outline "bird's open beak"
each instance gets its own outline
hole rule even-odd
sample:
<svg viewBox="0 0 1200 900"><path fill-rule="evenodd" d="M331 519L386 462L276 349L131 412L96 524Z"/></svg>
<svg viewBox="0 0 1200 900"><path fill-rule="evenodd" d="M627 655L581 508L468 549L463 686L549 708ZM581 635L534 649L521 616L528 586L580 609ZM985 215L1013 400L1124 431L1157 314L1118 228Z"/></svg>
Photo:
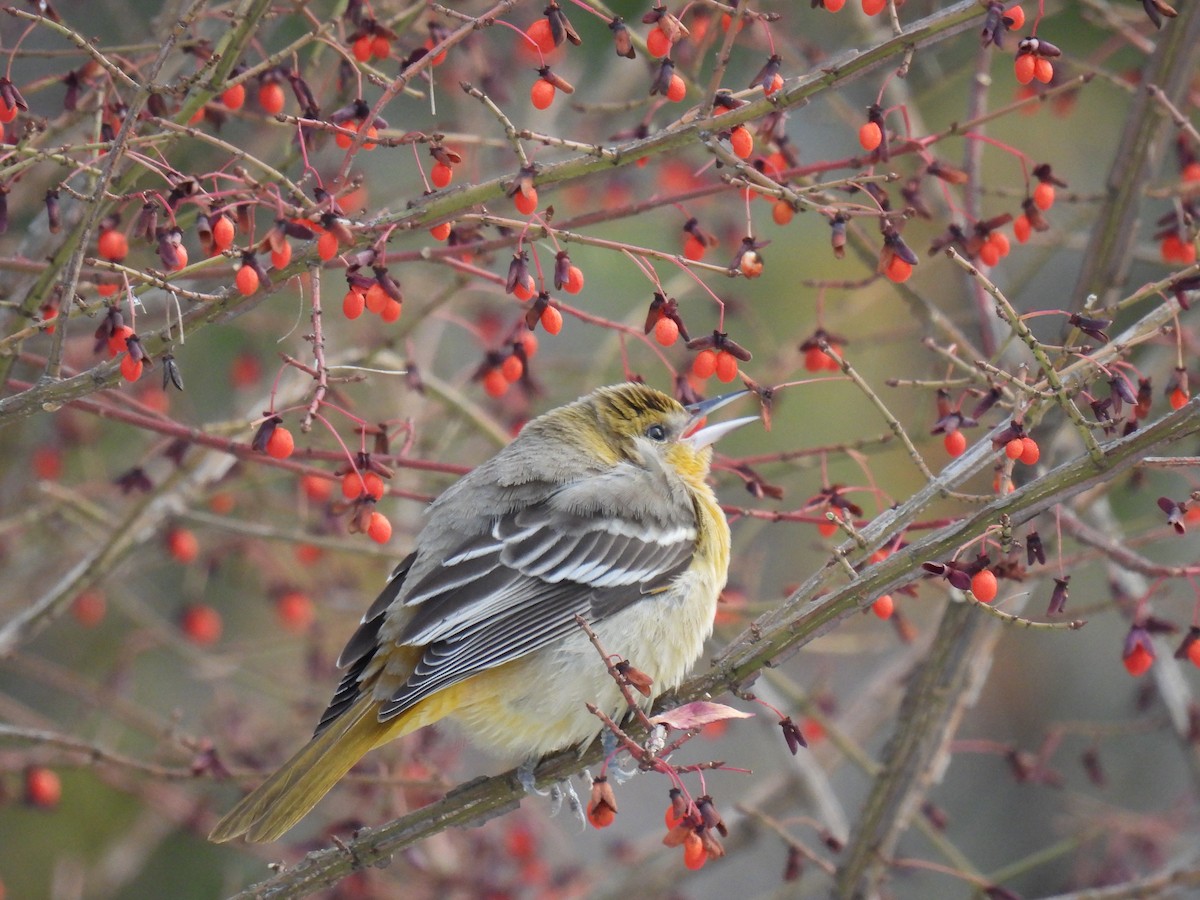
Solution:
<svg viewBox="0 0 1200 900"><path fill-rule="evenodd" d="M746 389L703 401L684 407L691 415L691 420L682 440L687 443L695 450L710 446L729 433L751 422L760 421L758 416L746 417L699 427L707 415L750 392Z"/></svg>

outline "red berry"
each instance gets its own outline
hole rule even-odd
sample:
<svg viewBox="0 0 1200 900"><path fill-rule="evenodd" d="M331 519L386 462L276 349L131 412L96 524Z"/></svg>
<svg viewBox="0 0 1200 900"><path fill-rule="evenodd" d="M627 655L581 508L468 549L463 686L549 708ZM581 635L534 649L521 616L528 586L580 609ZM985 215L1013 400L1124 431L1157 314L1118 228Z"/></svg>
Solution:
<svg viewBox="0 0 1200 900"><path fill-rule="evenodd" d="M869 152L873 151L881 145L883 136L881 127L877 122L869 121L861 126L859 130L858 137L859 142L863 149Z"/></svg>
<svg viewBox="0 0 1200 900"><path fill-rule="evenodd" d="M715 362L715 373L719 381L726 383L733 381L737 377L738 371L738 362L737 358L727 351L722 350L717 355Z"/></svg>
<svg viewBox="0 0 1200 900"><path fill-rule="evenodd" d="M45 809L49 809L57 806L61 799L62 793L61 781L57 773L50 769L39 766L30 766L25 769L23 790L24 800L28 805Z"/></svg>
<svg viewBox="0 0 1200 900"><path fill-rule="evenodd" d="M388 323L393 323L398 320L402 312L402 303L389 296L379 314L383 322Z"/></svg>
<svg viewBox="0 0 1200 900"><path fill-rule="evenodd" d="M337 237L331 231L325 231L319 236L317 244L318 254L323 261L328 261L338 254L339 245Z"/></svg>
<svg viewBox="0 0 1200 900"><path fill-rule="evenodd" d="M383 497L386 490L384 482L381 476L376 473L371 471L366 471L362 476L363 493L378 500Z"/></svg>
<svg viewBox="0 0 1200 900"><path fill-rule="evenodd" d="M295 634L299 634L307 631L315 619L315 606L311 598L305 593L298 591L288 591L278 597L275 603L275 611L280 624L285 630Z"/></svg>
<svg viewBox="0 0 1200 900"><path fill-rule="evenodd" d="M1035 189L1033 193L1033 199L1036 206L1041 210L1048 210L1053 206L1055 199L1055 190L1052 184L1045 182L1040 182Z"/></svg>
<svg viewBox="0 0 1200 900"><path fill-rule="evenodd" d="M616 811L610 806L604 803L598 803L587 811L587 816L588 820L593 827L600 829L608 827L615 821Z"/></svg>
<svg viewBox="0 0 1200 900"><path fill-rule="evenodd" d="M274 459L287 459L294 451L294 439L290 431L281 425L277 425L272 432L266 443L266 453Z"/></svg>
<svg viewBox="0 0 1200 900"><path fill-rule="evenodd" d="M351 470L342 477L341 486L341 490L344 497L349 500L355 499L363 493L364 487L364 482L362 477L358 472Z"/></svg>
<svg viewBox="0 0 1200 900"><path fill-rule="evenodd" d="M232 219L224 214L220 214L211 224L213 247L220 252L232 246L235 236L235 228Z"/></svg>
<svg viewBox="0 0 1200 900"><path fill-rule="evenodd" d="M528 192L518 190L513 196L513 202L518 211L525 215L530 215L537 209L538 203L538 197L536 189L530 188Z"/></svg>
<svg viewBox="0 0 1200 900"><path fill-rule="evenodd" d="M1054 73L1053 65L1051 61L1044 57L1038 56L1035 61L1034 76L1039 82L1048 84L1052 81Z"/></svg>
<svg viewBox="0 0 1200 900"><path fill-rule="evenodd" d="M503 372L498 368L492 368L487 371L483 378L483 386L486 393L493 398L498 398L504 395L508 391L510 384L509 380L505 378Z"/></svg>
<svg viewBox="0 0 1200 900"><path fill-rule="evenodd" d="M441 241L447 240L450 234L452 226L450 222L443 222L430 228L430 233L436 240Z"/></svg>
<svg viewBox="0 0 1200 900"><path fill-rule="evenodd" d="M127 355L122 359L120 366L120 371L123 378L128 382L135 382L139 380L142 374L144 365L142 359L135 359L131 356Z"/></svg>
<svg viewBox="0 0 1200 900"><path fill-rule="evenodd" d="M1021 214L1013 221L1013 229L1015 237L1019 243L1024 244L1029 240L1032 233L1032 226L1028 218L1025 214Z"/></svg>
<svg viewBox="0 0 1200 900"><path fill-rule="evenodd" d="M894 601L891 595L885 594L877 598L872 605L872 610L878 618L885 620L889 619L892 615L894 611Z"/></svg>
<svg viewBox="0 0 1200 900"><path fill-rule="evenodd" d="M702 350L698 353L693 362L692 369L692 374L702 380L707 380L715 373L717 365L717 352L711 348Z"/></svg>
<svg viewBox="0 0 1200 900"><path fill-rule="evenodd" d="M772 211L772 216L773 220L777 225L784 226L791 222L795 214L795 210L790 203L785 200L780 199L773 204Z"/></svg>
<svg viewBox="0 0 1200 900"><path fill-rule="evenodd" d="M371 514L367 532L368 536L377 543L384 544L390 540L392 529L390 521L381 513L377 511Z"/></svg>
<svg viewBox="0 0 1200 900"><path fill-rule="evenodd" d="M684 865L690 870L697 870L703 867L707 860L707 852L700 837L695 831L690 831L684 841Z"/></svg>
<svg viewBox="0 0 1200 900"><path fill-rule="evenodd" d="M177 561L185 565L192 563L198 557L199 545L194 533L188 529L181 527L171 528L166 537L166 543L169 554Z"/></svg>
<svg viewBox="0 0 1200 900"><path fill-rule="evenodd" d="M664 347L670 347L676 342L679 336L679 328L677 323L669 317L663 316L656 323L654 327L654 335L657 342Z"/></svg>
<svg viewBox="0 0 1200 900"><path fill-rule="evenodd" d="M188 263L188 252L185 246L178 244L175 248L176 260L175 265L171 267L171 271L180 271L187 267Z"/></svg>
<svg viewBox="0 0 1200 900"><path fill-rule="evenodd" d="M702 259L707 249L706 243L690 233L685 242L683 249L683 254L686 259L693 261L698 261Z"/></svg>
<svg viewBox="0 0 1200 900"><path fill-rule="evenodd" d="M125 259L128 253L128 239L124 233L116 229L110 229L100 234L97 245L100 256L110 261L119 262Z"/></svg>
<svg viewBox="0 0 1200 900"><path fill-rule="evenodd" d="M552 29L548 20L544 17L536 20L526 29L526 35L533 40L542 54L548 54L554 51L556 47Z"/></svg>
<svg viewBox="0 0 1200 900"><path fill-rule="evenodd" d="M519 300L523 302L531 300L537 287L531 275L527 275L523 278L518 278L514 286L513 295Z"/></svg>
<svg viewBox="0 0 1200 900"><path fill-rule="evenodd" d="M239 84L227 88L222 94L222 102L228 109L236 111L242 108L245 102L246 90L244 84Z"/></svg>
<svg viewBox="0 0 1200 900"><path fill-rule="evenodd" d="M578 294L582 289L584 285L584 276L581 269L577 266L571 265L568 269L567 277L563 284L563 290L570 294Z"/></svg>
<svg viewBox="0 0 1200 900"><path fill-rule="evenodd" d="M377 314L381 313L390 299L389 295L383 289L378 283L372 283L365 293L365 306L367 311Z"/></svg>
<svg viewBox="0 0 1200 900"><path fill-rule="evenodd" d="M998 583L995 574L989 569L985 568L976 573L971 580L971 591L977 600L983 603L991 603L996 597L998 590Z"/></svg>
<svg viewBox="0 0 1200 900"><path fill-rule="evenodd" d="M1028 85L1034 80L1038 57L1031 53L1017 55L1014 62L1014 72L1017 82L1023 85Z"/></svg>
<svg viewBox="0 0 1200 900"><path fill-rule="evenodd" d="M236 287L243 296L251 296L258 290L259 284L259 277L257 272L253 266L248 264L243 264L239 269L235 278Z"/></svg>
<svg viewBox="0 0 1200 900"><path fill-rule="evenodd" d="M784 84L784 79L780 74L776 73L767 84L763 85L764 94L768 96L781 90Z"/></svg>
<svg viewBox="0 0 1200 900"><path fill-rule="evenodd" d="M748 129L740 125L731 130L730 141L731 147L735 155L742 159L748 159L752 153L754 144L753 138Z"/></svg>
<svg viewBox="0 0 1200 900"><path fill-rule="evenodd" d="M271 81L262 83L258 91L258 103L263 110L270 115L276 115L282 112L285 102L285 96L282 86L277 82Z"/></svg>
<svg viewBox="0 0 1200 900"><path fill-rule="evenodd" d="M127 349L127 339L133 335L134 331L130 326L122 325L115 329L109 337L107 341L107 349L110 357L114 357L123 352Z"/></svg>
<svg viewBox="0 0 1200 900"><path fill-rule="evenodd" d="M1033 465L1037 463L1040 457L1040 447L1034 439L1029 437L1022 438L1022 451L1019 457L1020 461L1025 465Z"/></svg>
<svg viewBox="0 0 1200 900"><path fill-rule="evenodd" d="M437 188L444 188L451 183L453 176L453 170L450 166L437 161L431 169L430 174L431 183Z"/></svg>
<svg viewBox="0 0 1200 900"><path fill-rule="evenodd" d="M556 93L556 88L552 83L543 78L538 78L533 84L531 88L530 95L531 102L534 107L539 110L545 110L552 104Z"/></svg>
<svg viewBox="0 0 1200 900"><path fill-rule="evenodd" d="M354 320L361 316L365 307L365 294L356 289L352 288L346 292L343 298L342 309L344 315L347 319Z"/></svg>
<svg viewBox="0 0 1200 900"><path fill-rule="evenodd" d="M557 335L561 331L563 324L563 318L559 310L551 306L547 306L542 312L540 321L544 329L551 335Z"/></svg>
<svg viewBox="0 0 1200 900"><path fill-rule="evenodd" d="M1189 645L1187 653L1188 658L1194 666L1200 668L1200 640L1195 640Z"/></svg>
<svg viewBox="0 0 1200 900"><path fill-rule="evenodd" d="M306 497L315 502L323 502L329 499L332 493L333 483L330 479L311 474L305 474L299 482Z"/></svg>
<svg viewBox="0 0 1200 900"><path fill-rule="evenodd" d="M204 646L214 644L220 639L223 629L222 617L217 610L207 604L191 604L181 613L180 627L186 637L194 643Z"/></svg>
<svg viewBox="0 0 1200 900"><path fill-rule="evenodd" d="M647 51L652 57L661 58L667 55L671 49L671 43L667 35L660 27L656 26L647 34L646 41Z"/></svg>
<svg viewBox="0 0 1200 900"><path fill-rule="evenodd" d="M886 0L862 0L862 9L867 16L872 17L879 14L886 6Z"/></svg>
<svg viewBox="0 0 1200 900"><path fill-rule="evenodd" d="M1169 403L1173 410L1178 410L1184 406L1189 401L1189 395L1181 388L1176 387L1169 396Z"/></svg>
<svg viewBox="0 0 1200 900"><path fill-rule="evenodd" d="M1154 655L1140 643L1136 643L1128 655L1123 658L1123 663L1129 674L1135 677L1140 677L1149 670L1154 660Z"/></svg>
<svg viewBox="0 0 1200 900"><path fill-rule="evenodd" d="M844 7L845 0L824 0L824 8L831 13L835 13Z"/></svg>
<svg viewBox="0 0 1200 900"><path fill-rule="evenodd" d="M380 35L375 35L371 42L371 52L374 57L378 59L387 59L391 53L391 42L386 36Z"/></svg>
<svg viewBox="0 0 1200 900"><path fill-rule="evenodd" d="M997 231L990 234L989 241L998 251L1000 258L1006 257L1009 253L1011 249L1011 245L1006 235L1001 232Z"/></svg>
<svg viewBox="0 0 1200 900"><path fill-rule="evenodd" d="M1000 260L1000 253L998 248L989 240L984 242L979 251L979 257L981 262L990 267L997 265Z"/></svg>
<svg viewBox="0 0 1200 900"><path fill-rule="evenodd" d="M1015 460L1019 459L1024 451L1024 442L1022 438L1014 438L1005 444L1005 455L1010 459Z"/></svg>
<svg viewBox="0 0 1200 900"><path fill-rule="evenodd" d="M1025 15L1021 6L1015 5L1004 13L1003 18L1008 29L1012 31L1017 31L1021 30L1025 22Z"/></svg>
<svg viewBox="0 0 1200 900"><path fill-rule="evenodd" d="M520 379L524 373L524 364L519 356L514 354L507 357L500 366L500 371L507 382L514 383Z"/></svg>
<svg viewBox="0 0 1200 900"><path fill-rule="evenodd" d="M270 257L272 265L277 271L287 267L291 260L292 254L292 248L290 243L285 241L282 245L282 249L278 251L272 251Z"/></svg>
<svg viewBox="0 0 1200 900"><path fill-rule="evenodd" d="M1200 162L1191 162L1184 166L1181 172L1181 181L1189 183L1200 182Z"/></svg>
<svg viewBox="0 0 1200 900"><path fill-rule="evenodd" d="M677 74L672 74L666 95L669 100L677 103L682 101L686 98L687 89L685 81Z"/></svg>
<svg viewBox="0 0 1200 900"><path fill-rule="evenodd" d="M364 34L357 38L352 44L351 50L356 60L360 62L365 62L369 61L372 55L372 37L368 34Z"/></svg>
<svg viewBox="0 0 1200 900"><path fill-rule="evenodd" d="M902 283L908 280L911 275L913 270L913 266L898 255L893 255L886 266L885 275L891 280L896 283Z"/></svg>
<svg viewBox="0 0 1200 900"><path fill-rule="evenodd" d="M71 612L76 621L85 627L94 627L102 621L106 612L106 601L103 593L97 590L85 590L74 598L71 607Z"/></svg>
<svg viewBox="0 0 1200 900"><path fill-rule="evenodd" d="M12 122L16 117L19 111L19 107L14 104L12 107L9 107L5 101L0 97L0 123L7 124Z"/></svg>

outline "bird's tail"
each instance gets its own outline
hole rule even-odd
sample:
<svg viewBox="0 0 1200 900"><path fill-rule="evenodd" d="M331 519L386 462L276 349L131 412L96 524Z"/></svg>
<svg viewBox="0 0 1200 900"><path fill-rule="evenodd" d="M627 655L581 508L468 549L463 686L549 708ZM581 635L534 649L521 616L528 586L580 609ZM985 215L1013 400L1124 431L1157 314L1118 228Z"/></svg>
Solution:
<svg viewBox="0 0 1200 900"><path fill-rule="evenodd" d="M248 841L262 842L274 841L290 829L371 749L410 732L427 723L423 716L406 714L382 724L375 715L377 704L368 693L363 696L328 728L316 736L263 783L244 798L218 822L208 838L214 842L225 842L245 833Z"/></svg>

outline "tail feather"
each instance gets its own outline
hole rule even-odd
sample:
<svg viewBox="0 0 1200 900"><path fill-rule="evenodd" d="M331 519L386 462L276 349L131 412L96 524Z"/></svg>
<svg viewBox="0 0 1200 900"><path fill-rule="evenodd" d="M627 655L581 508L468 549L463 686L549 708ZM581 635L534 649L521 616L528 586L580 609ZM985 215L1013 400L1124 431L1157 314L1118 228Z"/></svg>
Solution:
<svg viewBox="0 0 1200 900"><path fill-rule="evenodd" d="M243 834L251 841L263 842L276 840L291 828L372 748L408 733L423 724L417 716L403 716L385 723L379 722L375 714L377 704L367 695L362 697L327 729L316 736L261 785L245 797L217 823L210 836L211 841L224 842Z"/></svg>

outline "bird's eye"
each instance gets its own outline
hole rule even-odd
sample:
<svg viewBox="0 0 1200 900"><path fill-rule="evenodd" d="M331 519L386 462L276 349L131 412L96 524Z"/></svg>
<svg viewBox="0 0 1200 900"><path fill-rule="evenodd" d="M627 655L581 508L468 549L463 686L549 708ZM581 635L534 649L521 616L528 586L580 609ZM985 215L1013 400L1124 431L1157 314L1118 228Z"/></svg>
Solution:
<svg viewBox="0 0 1200 900"><path fill-rule="evenodd" d="M667 435L665 427L660 424L652 424L647 428L645 433L648 438L655 441L662 441L666 439Z"/></svg>

